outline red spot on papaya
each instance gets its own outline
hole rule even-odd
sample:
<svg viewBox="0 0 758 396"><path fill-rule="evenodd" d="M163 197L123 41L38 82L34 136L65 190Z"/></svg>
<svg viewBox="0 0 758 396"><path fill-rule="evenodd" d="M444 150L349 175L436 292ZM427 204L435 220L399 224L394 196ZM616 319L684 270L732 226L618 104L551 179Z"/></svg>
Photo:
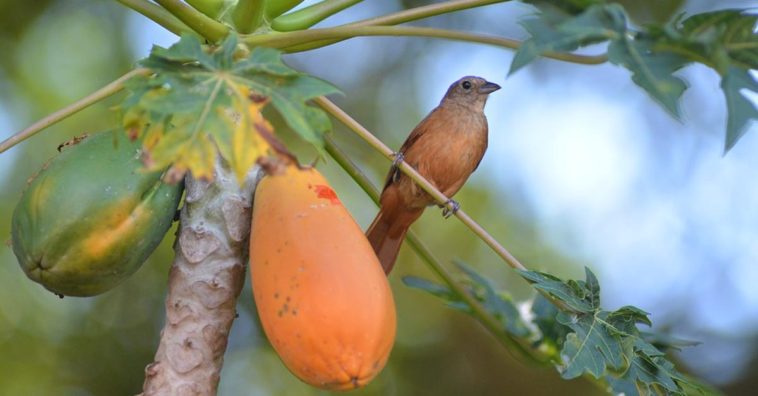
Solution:
<svg viewBox="0 0 758 396"><path fill-rule="evenodd" d="M337 205L341 203L335 192L329 186L325 185L316 185L315 190L318 198L324 199L328 199L331 203Z"/></svg>

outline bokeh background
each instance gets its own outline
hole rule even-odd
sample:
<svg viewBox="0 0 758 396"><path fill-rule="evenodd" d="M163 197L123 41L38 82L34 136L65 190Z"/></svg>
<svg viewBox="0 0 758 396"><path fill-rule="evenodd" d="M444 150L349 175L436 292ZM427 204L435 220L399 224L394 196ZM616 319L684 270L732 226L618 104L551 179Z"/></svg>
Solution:
<svg viewBox="0 0 758 396"><path fill-rule="evenodd" d="M674 355L681 368L710 382L728 394L749 395L758 387L758 135L755 124L730 153L723 155L725 107L716 73L695 65L680 72L691 86L684 96L682 121L672 119L629 79L628 72L612 65L583 66L542 59L506 79L512 51L478 45L416 38L362 38L287 58L289 64L335 83L345 94L334 100L393 148L398 148L409 131L439 101L448 85L462 75L477 74L504 86L489 101L486 112L490 121L490 147L479 170L456 198L465 209L530 268L580 279L583 265L592 268L600 279L605 309L631 304L650 312L656 329L703 343ZM162 324L166 278L172 255L172 232L138 273L113 291L94 298L58 298L24 277L8 244L0 245L0 395L124 395L140 393L144 366L151 361ZM0 139L4 139L39 118L91 92L129 70L155 44L169 46L176 37L113 1L81 0L0 1ZM398 338L388 366L375 382L356 395L497 395L598 394L586 380L562 381L554 370L532 367L517 361L473 319L444 307L440 301L404 286L399 279L410 274L434 279L432 274L410 249L404 249L391 279L398 310ZM241 295L219 388L219 395L326 395L299 382L282 366L260 330L248 284ZM0 156L0 239L10 240L10 216L27 178L55 153L56 146L74 135L111 128L119 122L112 108L122 96L116 96L81 112ZM437 210L429 209L414 228L441 258L465 260L519 300L530 298L532 290L456 220L443 220ZM533 10L521 3L508 3L418 22L423 25L494 33L518 39L526 35L516 21ZM669 1L670 9L653 0L632 2L638 22L665 17L667 13L754 6L754 1ZM332 161L320 165L360 224L366 227L377 210L374 205ZM335 139L380 184L389 163L342 127L335 128ZM325 26L378 15L425 3L421 1L368 1L326 21ZM308 161L316 156L279 123L278 132Z"/></svg>

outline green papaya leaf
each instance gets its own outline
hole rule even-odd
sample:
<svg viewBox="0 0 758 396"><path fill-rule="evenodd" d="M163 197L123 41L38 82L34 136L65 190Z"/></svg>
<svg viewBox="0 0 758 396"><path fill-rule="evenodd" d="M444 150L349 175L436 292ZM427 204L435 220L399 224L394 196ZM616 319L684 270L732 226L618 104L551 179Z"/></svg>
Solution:
<svg viewBox="0 0 758 396"><path fill-rule="evenodd" d="M670 52L655 52L653 42L624 36L612 41L609 47L608 56L611 62L621 65L632 72L632 80L676 118L680 118L679 100L687 87L686 83L681 79L673 74L687 63L687 59Z"/></svg>
<svg viewBox="0 0 758 396"><path fill-rule="evenodd" d="M257 160L271 151L269 139L273 136L273 128L261 113L268 104L273 106L292 129L319 150L323 150L323 134L331 128L329 120L323 111L307 104L311 98L338 92L333 86L323 81L292 69L282 62L280 52L272 49L254 48L248 56L238 59L237 36L231 35L218 46L204 47L196 37L187 35L169 48L154 47L149 57L141 61L141 65L152 70L152 75L134 78L126 84L130 92L121 105L124 125L133 137L144 136L145 164L148 169L161 169L171 165L172 170L169 174L179 177L189 170L197 178L211 178L217 152L230 163L240 181Z"/></svg>
<svg viewBox="0 0 758 396"><path fill-rule="evenodd" d="M758 94L758 83L748 70L741 69L732 65L722 79L721 83L721 87L725 95L727 107L727 128L724 152L728 152L747 131L749 126L758 120L758 111L754 102L743 94L748 91Z"/></svg>

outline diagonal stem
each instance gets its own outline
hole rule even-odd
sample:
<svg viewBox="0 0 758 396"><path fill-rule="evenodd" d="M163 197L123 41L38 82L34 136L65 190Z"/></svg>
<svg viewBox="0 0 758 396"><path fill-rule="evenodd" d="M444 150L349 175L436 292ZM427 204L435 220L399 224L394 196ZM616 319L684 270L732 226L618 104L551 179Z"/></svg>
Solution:
<svg viewBox="0 0 758 396"><path fill-rule="evenodd" d="M320 106L339 121L347 126L370 145L390 160L394 160L394 152L369 131L340 108L328 99L324 97L320 97L314 100ZM501 245L485 230L462 210L455 211L455 216L468 227L511 267L518 270L528 269L516 259L506 248ZM438 204L452 209L449 199L412 167L402 160L398 165L399 169L407 175L426 192L431 195Z"/></svg>
<svg viewBox="0 0 758 396"><path fill-rule="evenodd" d="M110 83L78 101L59 110L43 118L21 131L17 133L0 143L0 153L6 151L16 145L46 128L93 104L118 92L124 88L124 83L131 78L138 75L145 75L149 73L149 70L144 68L138 68L132 70Z"/></svg>
<svg viewBox="0 0 758 396"><path fill-rule="evenodd" d="M328 99L322 96L313 101L344 125L345 125L375 149L394 162L395 158L393 152L369 131L340 108ZM512 268L519 271L529 270L522 264L504 247L482 227L477 223L462 210L454 211L455 216L483 241L508 265ZM398 168L434 199L438 204L452 210L453 202L414 169L404 161L398 163ZM553 298L548 292L538 289L537 291L544 296L560 309L567 311L573 311L561 301Z"/></svg>
<svg viewBox="0 0 758 396"><path fill-rule="evenodd" d="M444 282L454 292L471 308L471 313L489 331L494 335L506 346L509 351L516 350L520 356L541 363L547 363L549 358L523 344L522 340L514 337L505 330L502 323L485 309L480 302L475 299L454 277L433 254L430 250L411 229L407 234L406 239L411 247ZM349 158L335 143L328 135L325 139L325 147L327 152L353 179L375 203L379 204L379 192L366 175Z"/></svg>

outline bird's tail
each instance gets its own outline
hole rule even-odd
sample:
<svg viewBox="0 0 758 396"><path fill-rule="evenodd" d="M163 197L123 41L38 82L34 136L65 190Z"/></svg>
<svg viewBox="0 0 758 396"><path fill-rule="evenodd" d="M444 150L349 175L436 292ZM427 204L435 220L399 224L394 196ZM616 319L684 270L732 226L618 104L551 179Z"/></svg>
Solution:
<svg viewBox="0 0 758 396"><path fill-rule="evenodd" d="M372 223L366 231L366 235L374 250L386 274L389 274L393 267L403 240L411 224L420 217L423 212L424 208L408 209L400 208L396 207L390 211L384 208L381 209Z"/></svg>

